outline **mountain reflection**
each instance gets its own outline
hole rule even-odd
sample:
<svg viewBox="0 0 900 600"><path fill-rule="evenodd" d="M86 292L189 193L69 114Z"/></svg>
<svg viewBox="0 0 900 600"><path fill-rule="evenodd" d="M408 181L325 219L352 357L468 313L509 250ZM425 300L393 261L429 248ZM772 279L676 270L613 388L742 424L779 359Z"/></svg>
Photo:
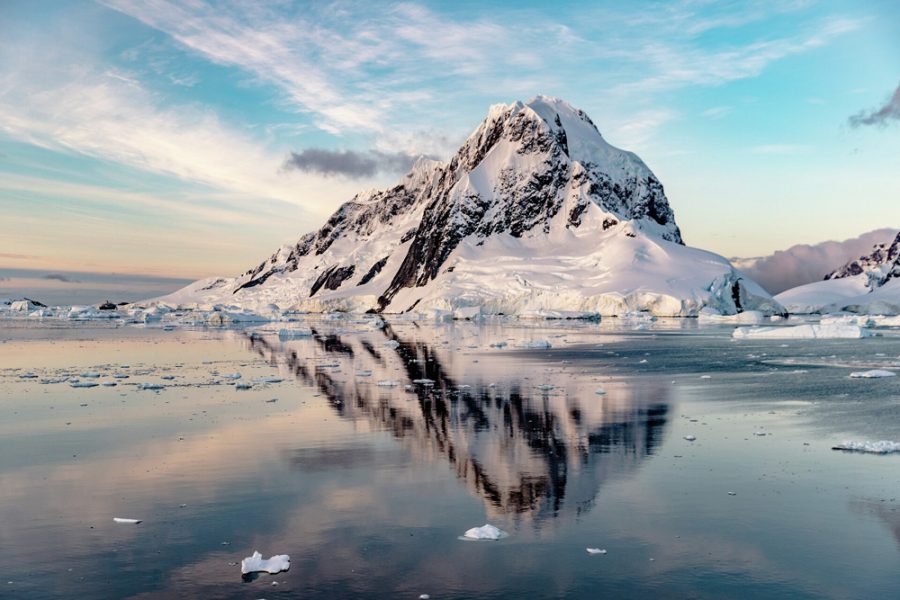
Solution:
<svg viewBox="0 0 900 600"><path fill-rule="evenodd" d="M489 516L500 515L541 523L549 517L574 516L591 508L604 481L633 472L661 444L668 413L668 385L649 383L608 389L606 395L596 395L598 373L584 373L584 365L549 364L545 357L509 349L499 350L472 341L474 326L423 327L408 325L402 333L388 326L381 330L344 332L315 330L312 337L284 342L256 335L246 336L246 346L306 384L317 387L338 415L390 432L418 458L448 464L474 495L483 499ZM327 459L372 460L358 452L347 452ZM295 460L308 465L310 457L299 451ZM395 386L379 385L390 380Z"/></svg>

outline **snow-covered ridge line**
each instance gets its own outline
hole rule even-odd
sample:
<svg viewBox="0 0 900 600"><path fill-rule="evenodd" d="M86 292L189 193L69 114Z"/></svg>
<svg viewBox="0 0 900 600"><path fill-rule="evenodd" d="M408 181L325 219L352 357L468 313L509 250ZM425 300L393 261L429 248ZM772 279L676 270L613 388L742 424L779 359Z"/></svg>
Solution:
<svg viewBox="0 0 900 600"><path fill-rule="evenodd" d="M435 311L473 315L519 315L533 313L583 313L610 316L642 311L661 316L696 316L704 309L713 314L731 314L754 309L770 315L784 310L769 294L718 255L685 246L661 183L638 156L608 144L586 113L555 97L538 96L527 102L496 105L449 161L420 160L396 185L386 190L361 193L339 208L318 231L307 234L238 277L204 279L159 300L171 305L236 305L255 310L271 304L300 311L386 312Z"/></svg>

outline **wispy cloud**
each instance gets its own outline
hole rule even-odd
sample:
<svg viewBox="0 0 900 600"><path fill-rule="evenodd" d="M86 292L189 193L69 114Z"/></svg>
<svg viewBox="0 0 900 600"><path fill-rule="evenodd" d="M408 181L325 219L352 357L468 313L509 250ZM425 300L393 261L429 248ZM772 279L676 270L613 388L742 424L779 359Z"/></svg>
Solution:
<svg viewBox="0 0 900 600"><path fill-rule="evenodd" d="M881 127L884 127L892 121L900 121L900 83L890 97L885 101L883 105L875 109L861 111L858 113L849 117L849 123L852 127L869 126L873 125Z"/></svg>
<svg viewBox="0 0 900 600"><path fill-rule="evenodd" d="M719 106L715 107L712 107L701 112L702 116L712 119L719 119L723 118L729 114L733 111L732 107L726 106Z"/></svg>
<svg viewBox="0 0 900 600"><path fill-rule="evenodd" d="M327 176L343 176L351 178L371 177L380 172L393 173L402 173L408 170L419 156L400 152L388 153L375 150L360 152L347 150L337 151L315 148L311 148L298 152L292 152L283 164L283 168L289 170L293 169L306 172L317 173Z"/></svg>

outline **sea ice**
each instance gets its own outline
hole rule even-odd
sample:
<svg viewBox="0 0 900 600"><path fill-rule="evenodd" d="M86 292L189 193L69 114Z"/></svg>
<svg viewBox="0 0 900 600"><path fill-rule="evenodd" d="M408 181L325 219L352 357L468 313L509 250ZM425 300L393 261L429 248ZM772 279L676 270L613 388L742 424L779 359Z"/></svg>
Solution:
<svg viewBox="0 0 900 600"><path fill-rule="evenodd" d="M805 324L796 326L784 327L762 327L756 328L740 327L735 329L732 336L737 339L859 339L873 336L872 332L858 325L836 324Z"/></svg>
<svg viewBox="0 0 900 600"><path fill-rule="evenodd" d="M379 380L377 383L378 386L383 387L394 387L399 385L399 381L389 380Z"/></svg>
<svg viewBox="0 0 900 600"><path fill-rule="evenodd" d="M490 524L486 524L480 527L475 527L468 530L464 533L463 537L467 539L476 540L499 540L509 536L509 534Z"/></svg>
<svg viewBox="0 0 900 600"><path fill-rule="evenodd" d="M534 341L524 342L520 347L528 349L548 349L552 348L551 344L546 340L532 340Z"/></svg>
<svg viewBox="0 0 900 600"><path fill-rule="evenodd" d="M142 522L140 519L123 518L113 517L114 522L121 524L138 524Z"/></svg>
<svg viewBox="0 0 900 600"><path fill-rule="evenodd" d="M252 388L252 385L249 383L243 382L239 382L234 384L234 388L237 390L248 390Z"/></svg>
<svg viewBox="0 0 900 600"><path fill-rule="evenodd" d="M143 383L138 385L138 389L147 390L159 390L164 389L165 386L163 384L153 383Z"/></svg>
<svg viewBox="0 0 900 600"><path fill-rule="evenodd" d="M383 343L383 346L390 348L397 349L400 345L399 341L394 340L388 340Z"/></svg>
<svg viewBox="0 0 900 600"><path fill-rule="evenodd" d="M896 373L887 370L877 369L872 370L855 372L850 373L849 377L854 378L879 378L892 377L896 376Z"/></svg>
<svg viewBox="0 0 900 600"><path fill-rule="evenodd" d="M87 382L75 381L70 383L70 386L74 388L88 388L97 387L99 384L95 382Z"/></svg>
<svg viewBox="0 0 900 600"><path fill-rule="evenodd" d="M696 441L697 438L693 435L685 435L683 439L690 442Z"/></svg>
<svg viewBox="0 0 900 600"><path fill-rule="evenodd" d="M256 550L251 557L244 558L241 562L241 568L242 574L246 574L258 572L266 572L271 574L275 574L286 571L290 568L290 559L289 555L275 555L268 559L263 559L261 554Z"/></svg>
<svg viewBox="0 0 900 600"><path fill-rule="evenodd" d="M280 383L284 380L276 376L265 376L257 379L256 381L260 383Z"/></svg>
<svg viewBox="0 0 900 600"><path fill-rule="evenodd" d="M838 450L878 454L900 453L900 442L886 441L844 441L832 447L833 450Z"/></svg>
<svg viewBox="0 0 900 600"><path fill-rule="evenodd" d="M593 555L600 555L607 554L607 550L598 548L592 548L588 547L590 548L586 548L587 553Z"/></svg>
<svg viewBox="0 0 900 600"><path fill-rule="evenodd" d="M595 392L596 395L605 395L606 393L606 391L602 388L598 388Z"/></svg>

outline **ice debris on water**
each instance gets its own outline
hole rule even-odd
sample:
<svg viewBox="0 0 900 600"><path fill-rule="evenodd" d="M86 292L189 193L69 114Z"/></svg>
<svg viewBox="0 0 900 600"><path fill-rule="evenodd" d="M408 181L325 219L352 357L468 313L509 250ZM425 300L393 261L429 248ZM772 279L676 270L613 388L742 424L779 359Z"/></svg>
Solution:
<svg viewBox="0 0 900 600"><path fill-rule="evenodd" d="M874 335L871 331L856 325L830 324L806 324L797 326L781 327L740 327L735 329L731 335L736 339L856 339L870 337Z"/></svg>
<svg viewBox="0 0 900 600"><path fill-rule="evenodd" d="M143 383L138 385L138 389L147 390L161 390L165 387L163 384L153 383Z"/></svg>
<svg viewBox="0 0 900 600"><path fill-rule="evenodd" d="M887 441L883 440L881 441L844 441L832 447L833 450L878 454L883 454L900 453L900 442Z"/></svg>
<svg viewBox="0 0 900 600"><path fill-rule="evenodd" d="M140 519L125 518L113 517L114 522L121 524L138 524L142 522Z"/></svg>
<svg viewBox="0 0 900 600"><path fill-rule="evenodd" d="M607 550L605 549L587 547L589 548L586 548L587 553L591 555L602 555L607 554Z"/></svg>
<svg viewBox="0 0 900 600"><path fill-rule="evenodd" d="M399 341L394 340L388 340L383 343L383 346L390 348L397 349L400 345Z"/></svg>
<svg viewBox="0 0 900 600"><path fill-rule="evenodd" d="M74 381L70 383L70 387L77 388L88 388L97 387L99 384L95 382L90 382Z"/></svg>
<svg viewBox="0 0 900 600"><path fill-rule="evenodd" d="M86 378L98 378L100 377L100 373L96 372L85 372L80 374L81 377Z"/></svg>
<svg viewBox="0 0 900 600"><path fill-rule="evenodd" d="M236 380L241 378L241 374L239 373L229 373L231 374L226 374L220 375L224 378Z"/></svg>
<svg viewBox="0 0 900 600"><path fill-rule="evenodd" d="M876 369L864 371L850 373L849 377L854 378L878 378L893 377L897 374L889 370Z"/></svg>
<svg viewBox="0 0 900 600"><path fill-rule="evenodd" d="M311 337L313 334L313 330L306 328L299 328L295 329L280 329L278 332L278 336L280 340L290 340Z"/></svg>
<svg viewBox="0 0 900 600"><path fill-rule="evenodd" d="M234 388L237 390L248 390L252 388L252 385L249 383L243 382L239 382L234 384Z"/></svg>
<svg viewBox="0 0 900 600"><path fill-rule="evenodd" d="M605 395L606 393L606 391L602 388L598 388L595 392L596 395Z"/></svg>
<svg viewBox="0 0 900 600"><path fill-rule="evenodd" d="M381 387L395 387L399 385L399 381L389 380L381 380L377 382L377 385Z"/></svg>
<svg viewBox="0 0 900 600"><path fill-rule="evenodd" d="M271 384L280 383L284 380L276 376L265 376L255 380L260 383L269 383Z"/></svg>
<svg viewBox="0 0 900 600"><path fill-rule="evenodd" d="M524 342L521 346L522 348L531 349L549 349L553 346L546 340L531 340L533 341Z"/></svg>
<svg viewBox="0 0 900 600"><path fill-rule="evenodd" d="M263 559L261 554L255 550L252 556L245 558L241 561L241 568L242 574L248 574L258 572L266 572L271 574L275 574L286 571L290 568L290 559L289 555L275 555L268 559Z"/></svg>
<svg viewBox="0 0 900 600"><path fill-rule="evenodd" d="M19 375L19 378L24 379L33 379L38 377L39 376L34 373L29 372Z"/></svg>
<svg viewBox="0 0 900 600"><path fill-rule="evenodd" d="M685 435L683 439L690 442L696 441L697 438L693 435Z"/></svg>
<svg viewBox="0 0 900 600"><path fill-rule="evenodd" d="M463 538L471 540L489 540L494 541L508 537L508 533L490 524L486 524L480 527L472 527L463 534Z"/></svg>

